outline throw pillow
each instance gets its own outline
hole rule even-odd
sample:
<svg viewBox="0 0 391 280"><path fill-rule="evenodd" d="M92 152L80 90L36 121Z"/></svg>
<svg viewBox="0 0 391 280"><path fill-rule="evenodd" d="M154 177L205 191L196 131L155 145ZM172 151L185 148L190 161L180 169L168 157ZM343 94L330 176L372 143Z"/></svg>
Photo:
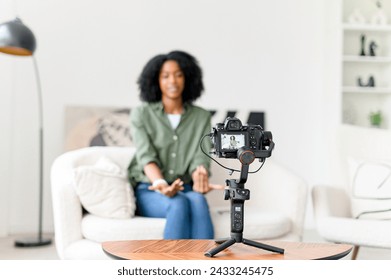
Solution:
<svg viewBox="0 0 391 280"><path fill-rule="evenodd" d="M81 166L76 168L74 172L75 188L83 207L90 213L101 217L112 218L121 218L121 219L133 217L136 209L135 200L133 190L130 186L125 171L107 157L102 157L97 161L95 165L89 166Z"/></svg>
<svg viewBox="0 0 391 280"><path fill-rule="evenodd" d="M391 161L369 160L365 160L349 159L350 178L352 199L351 202L353 217L359 218L378 219L391 219Z"/></svg>

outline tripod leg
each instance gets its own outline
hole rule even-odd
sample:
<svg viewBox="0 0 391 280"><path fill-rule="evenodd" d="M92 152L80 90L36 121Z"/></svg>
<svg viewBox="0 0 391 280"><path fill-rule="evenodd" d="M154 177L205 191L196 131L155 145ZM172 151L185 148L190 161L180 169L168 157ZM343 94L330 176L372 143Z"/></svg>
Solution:
<svg viewBox="0 0 391 280"><path fill-rule="evenodd" d="M212 257L216 254L222 251L237 242L236 241L235 239L228 239L223 243L207 252L204 255L208 257Z"/></svg>
<svg viewBox="0 0 391 280"><path fill-rule="evenodd" d="M231 239L232 238L226 238L222 239L218 239L214 241L216 242L214 243L221 244Z"/></svg>
<svg viewBox="0 0 391 280"><path fill-rule="evenodd" d="M244 244L258 248L274 252L282 254L284 254L284 249L282 248L277 247L265 244L250 240L246 239L243 239L242 242Z"/></svg>

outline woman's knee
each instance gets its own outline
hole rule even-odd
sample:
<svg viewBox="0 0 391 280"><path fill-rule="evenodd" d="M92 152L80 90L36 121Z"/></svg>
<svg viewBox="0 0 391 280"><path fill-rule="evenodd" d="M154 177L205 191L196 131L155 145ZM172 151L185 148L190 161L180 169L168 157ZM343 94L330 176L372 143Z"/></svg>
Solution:
<svg viewBox="0 0 391 280"><path fill-rule="evenodd" d="M206 198L203 194L196 192L193 191L191 192L186 193L186 195L191 203L199 205L203 205L208 206Z"/></svg>
<svg viewBox="0 0 391 280"><path fill-rule="evenodd" d="M199 202L206 202L206 198L205 195L202 194L198 192L190 191L192 192L187 192L186 195L187 196L189 200Z"/></svg>
<svg viewBox="0 0 391 280"><path fill-rule="evenodd" d="M169 205L169 209L171 210L188 211L190 204L188 199L186 196L179 194L176 195L170 199Z"/></svg>

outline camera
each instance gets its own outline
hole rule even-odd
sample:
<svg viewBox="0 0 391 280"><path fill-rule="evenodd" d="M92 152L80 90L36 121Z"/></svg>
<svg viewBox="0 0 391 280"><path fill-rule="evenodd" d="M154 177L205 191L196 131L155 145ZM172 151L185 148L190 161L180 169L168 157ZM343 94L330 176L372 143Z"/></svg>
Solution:
<svg viewBox="0 0 391 280"><path fill-rule="evenodd" d="M211 137L213 148L212 153L221 158L237 158L244 162L251 163L256 158L266 158L271 156L271 153L274 147L274 143L272 140L272 133L269 131L264 131L260 125L242 125L242 122L238 118L232 117L227 117L224 123L217 123L215 127L213 127Z"/></svg>

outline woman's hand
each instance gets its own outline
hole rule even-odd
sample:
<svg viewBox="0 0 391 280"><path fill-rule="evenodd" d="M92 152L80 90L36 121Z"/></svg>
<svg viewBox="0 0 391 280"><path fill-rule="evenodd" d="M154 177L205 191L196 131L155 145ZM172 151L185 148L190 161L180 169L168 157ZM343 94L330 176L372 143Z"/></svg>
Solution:
<svg viewBox="0 0 391 280"><path fill-rule="evenodd" d="M193 183L193 190L200 193L204 194L214 189L224 189L225 187L221 185L213 184L209 184L208 172L204 166L198 166L192 175Z"/></svg>
<svg viewBox="0 0 391 280"><path fill-rule="evenodd" d="M198 166L194 172L192 174L193 186L193 190L195 191L203 194L208 192L209 190L208 186L209 184L208 177L208 173L205 167L201 165L202 166Z"/></svg>
<svg viewBox="0 0 391 280"><path fill-rule="evenodd" d="M164 195L168 197L172 197L176 195L177 193L178 192L184 189L182 180L178 178L170 185L163 183L155 185L151 185L148 190L152 190L157 191Z"/></svg>

